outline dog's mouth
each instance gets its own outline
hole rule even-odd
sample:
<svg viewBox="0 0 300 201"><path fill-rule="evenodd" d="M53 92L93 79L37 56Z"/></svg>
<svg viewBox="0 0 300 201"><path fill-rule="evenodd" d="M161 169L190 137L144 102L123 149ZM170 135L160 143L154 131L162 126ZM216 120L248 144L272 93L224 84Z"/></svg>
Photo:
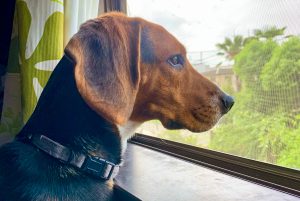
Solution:
<svg viewBox="0 0 300 201"><path fill-rule="evenodd" d="M203 122L204 121L197 120L193 123L189 123L185 122L183 123L173 120L169 120L164 123L165 122L162 122L163 126L167 129L172 130L182 129L186 129L192 132L204 132L208 130L214 126L215 124L212 123L207 121Z"/></svg>
<svg viewBox="0 0 300 201"><path fill-rule="evenodd" d="M191 112L188 118L183 118L185 119L180 121L178 120L173 120L169 119L164 121L161 121L163 125L166 129L172 130L181 129L186 129L192 132L204 132L210 129L218 122L222 115L217 111L212 111L208 114L204 113L200 113L199 111L193 111L195 112Z"/></svg>
<svg viewBox="0 0 300 201"><path fill-rule="evenodd" d="M174 120L169 120L165 123L163 123L163 126L168 129L171 130L179 129L183 129L186 127L184 126L180 123Z"/></svg>

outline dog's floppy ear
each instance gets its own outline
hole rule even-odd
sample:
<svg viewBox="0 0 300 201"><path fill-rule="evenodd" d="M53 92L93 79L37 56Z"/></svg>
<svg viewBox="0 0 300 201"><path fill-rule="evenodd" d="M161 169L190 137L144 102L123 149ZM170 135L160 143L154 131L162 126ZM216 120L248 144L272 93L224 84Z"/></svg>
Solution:
<svg viewBox="0 0 300 201"><path fill-rule="evenodd" d="M125 123L129 118L132 112L140 81L140 37L141 33L139 23L129 21L129 19L123 15L119 14L115 14L115 16L108 15L88 21L81 26L79 31L75 34L66 47L65 52L71 56L76 63L75 70L75 78L78 90L83 98L92 109L112 123L120 125Z"/></svg>

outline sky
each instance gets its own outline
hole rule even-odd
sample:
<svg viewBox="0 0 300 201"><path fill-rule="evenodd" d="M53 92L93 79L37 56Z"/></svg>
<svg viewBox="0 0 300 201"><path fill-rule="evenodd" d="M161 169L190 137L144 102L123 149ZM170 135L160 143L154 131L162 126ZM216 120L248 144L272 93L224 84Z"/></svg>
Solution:
<svg viewBox="0 0 300 201"><path fill-rule="evenodd" d="M225 37L231 37L238 34L248 36L252 34L254 29L259 29L274 25L280 28L286 26L286 34L300 35L300 0L127 0L128 6L128 15L141 17L164 26L170 32L178 38L185 46L189 52L209 51L216 50L216 43L222 43Z"/></svg>

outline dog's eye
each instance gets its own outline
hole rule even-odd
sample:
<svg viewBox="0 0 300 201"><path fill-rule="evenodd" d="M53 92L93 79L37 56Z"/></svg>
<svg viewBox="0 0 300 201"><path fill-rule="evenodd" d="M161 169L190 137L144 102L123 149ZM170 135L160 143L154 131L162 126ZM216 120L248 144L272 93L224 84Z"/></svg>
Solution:
<svg viewBox="0 0 300 201"><path fill-rule="evenodd" d="M178 68L182 68L183 66L184 61L181 55L176 55L171 57L167 60L169 64L173 67Z"/></svg>

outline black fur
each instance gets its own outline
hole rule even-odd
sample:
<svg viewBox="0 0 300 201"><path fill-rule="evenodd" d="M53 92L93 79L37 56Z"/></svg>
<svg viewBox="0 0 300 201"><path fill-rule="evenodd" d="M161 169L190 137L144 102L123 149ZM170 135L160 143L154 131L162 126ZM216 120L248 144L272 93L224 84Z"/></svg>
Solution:
<svg viewBox="0 0 300 201"><path fill-rule="evenodd" d="M41 96L33 114L17 137L21 138L29 134L42 134L76 151L80 151L86 153L91 153L118 164L121 160L121 150L120 137L116 126L109 123L107 121L90 109L81 97L76 87L74 76L74 65L65 55L52 74L48 83ZM15 141L0 147L0 201L45 201L49 200L62 201L90 201L113 200L113 192L106 181L98 180L90 176L83 173L77 169L62 163L29 144L24 144L23 142Z"/></svg>

